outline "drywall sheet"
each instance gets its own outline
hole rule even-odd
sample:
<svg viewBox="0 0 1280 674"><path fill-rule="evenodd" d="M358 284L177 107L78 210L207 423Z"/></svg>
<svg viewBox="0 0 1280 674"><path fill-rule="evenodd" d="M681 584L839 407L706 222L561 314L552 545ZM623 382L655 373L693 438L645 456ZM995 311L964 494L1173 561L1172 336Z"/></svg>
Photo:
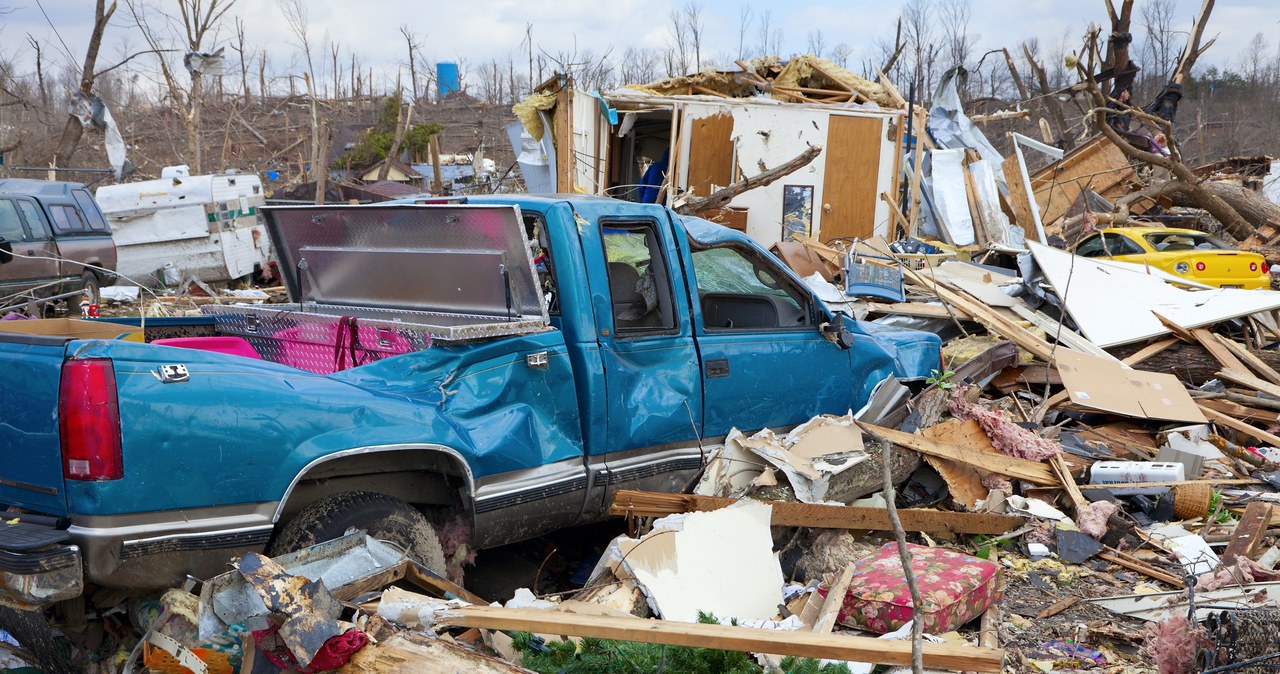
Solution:
<svg viewBox="0 0 1280 674"><path fill-rule="evenodd" d="M1175 375L1130 369L1118 362L1066 349L1058 349L1055 353L1055 364L1073 404L1138 418L1205 423L1204 415Z"/></svg>
<svg viewBox="0 0 1280 674"><path fill-rule="evenodd" d="M1209 325L1233 318L1280 308L1280 291L1217 288L1205 290L1182 290L1139 268L1132 270L1110 263L1101 263L1033 242L1027 242L1036 262L1083 334L1092 342L1104 348L1137 342L1169 332L1156 317L1157 313L1187 329Z"/></svg>
<svg viewBox="0 0 1280 674"><path fill-rule="evenodd" d="M699 610L723 619L764 620L774 618L782 599L783 577L770 532L771 506L746 499L732 506L715 511L681 514L659 520L650 534L638 540L625 539L620 549L625 569L631 573L660 616L666 620L697 622Z"/></svg>
<svg viewBox="0 0 1280 674"><path fill-rule="evenodd" d="M951 150L935 150L931 152L931 163L934 195L943 226L947 228L950 240L957 246L975 245L976 239L972 215L970 210L963 165L964 150L960 149Z"/></svg>

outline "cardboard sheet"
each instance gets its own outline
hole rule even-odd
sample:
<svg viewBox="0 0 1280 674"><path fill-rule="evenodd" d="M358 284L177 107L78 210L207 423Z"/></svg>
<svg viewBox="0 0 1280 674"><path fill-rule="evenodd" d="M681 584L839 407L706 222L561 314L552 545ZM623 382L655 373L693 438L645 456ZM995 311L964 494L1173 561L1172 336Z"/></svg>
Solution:
<svg viewBox="0 0 1280 674"><path fill-rule="evenodd" d="M1072 402L1079 405L1132 417L1195 423L1205 423L1204 415L1175 375L1164 373L1156 373L1131 369L1118 362L1066 349L1057 349L1055 356L1055 364Z"/></svg>
<svg viewBox="0 0 1280 674"><path fill-rule="evenodd" d="M1224 320L1280 308L1280 291L1228 289L1184 290L1163 281L1160 275L1147 273L1140 267L1099 262L1029 241L1029 247L1038 265L1065 305L1068 312L1089 340L1103 348L1138 342L1170 332L1156 319L1155 312L1188 329L1214 324Z"/></svg>

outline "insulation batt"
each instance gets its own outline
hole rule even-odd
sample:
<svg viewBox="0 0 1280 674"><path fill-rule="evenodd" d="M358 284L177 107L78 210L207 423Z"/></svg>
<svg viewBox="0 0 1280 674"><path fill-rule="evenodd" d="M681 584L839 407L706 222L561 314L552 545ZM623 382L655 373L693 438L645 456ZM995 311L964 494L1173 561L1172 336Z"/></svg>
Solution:
<svg viewBox="0 0 1280 674"><path fill-rule="evenodd" d="M1107 532L1107 520L1119 509L1116 503L1104 501L1099 501L1087 505L1077 511L1075 521L1081 532L1099 541Z"/></svg>
<svg viewBox="0 0 1280 674"><path fill-rule="evenodd" d="M964 389L958 387L953 391L949 406L952 413L957 418L977 421L982 428L991 439L993 446L1006 455L1036 461L1044 460L1060 452L1060 445L1053 441L1042 438L1006 419L1001 414L964 399Z"/></svg>
<svg viewBox="0 0 1280 674"><path fill-rule="evenodd" d="M1167 620L1147 626L1142 651L1143 655L1156 664L1159 674L1190 674L1195 671L1196 654L1201 645L1208 641L1208 635L1200 625L1191 623L1186 616L1175 616Z"/></svg>
<svg viewBox="0 0 1280 674"><path fill-rule="evenodd" d="M1196 592L1205 592L1242 584L1280 580L1280 571L1269 570L1245 556L1241 555L1236 557L1233 565L1222 565L1212 572L1198 576L1196 586Z"/></svg>

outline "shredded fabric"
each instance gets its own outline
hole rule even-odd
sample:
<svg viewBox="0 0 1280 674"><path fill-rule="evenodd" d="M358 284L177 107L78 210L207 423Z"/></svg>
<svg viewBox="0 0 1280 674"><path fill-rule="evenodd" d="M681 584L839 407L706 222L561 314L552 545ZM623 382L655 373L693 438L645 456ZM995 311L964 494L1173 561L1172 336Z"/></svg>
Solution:
<svg viewBox="0 0 1280 674"><path fill-rule="evenodd" d="M1087 505L1077 511L1075 521L1081 531L1092 538L1100 540L1108 530L1107 523L1110 516L1116 513L1119 508L1116 503L1105 501L1099 501Z"/></svg>
<svg viewBox="0 0 1280 674"><path fill-rule="evenodd" d="M1248 557L1239 554L1232 565L1222 564L1215 571L1197 576L1196 591L1201 592L1216 590L1226 587L1257 582L1264 582L1280 580L1280 571L1267 569Z"/></svg>
<svg viewBox="0 0 1280 674"><path fill-rule="evenodd" d="M1001 414L969 401L964 397L965 389L957 387L953 392L949 405L952 414L957 418L977 421L999 451L1008 456L1036 461L1040 461L1060 453L1061 447L1059 443L1042 438L1003 417Z"/></svg>
<svg viewBox="0 0 1280 674"><path fill-rule="evenodd" d="M1208 633L1198 624L1192 624L1186 616L1174 616L1165 621L1147 626L1144 635L1144 643L1141 649L1142 654L1156 665L1159 674L1190 674L1195 671L1196 654L1202 645L1208 642Z"/></svg>

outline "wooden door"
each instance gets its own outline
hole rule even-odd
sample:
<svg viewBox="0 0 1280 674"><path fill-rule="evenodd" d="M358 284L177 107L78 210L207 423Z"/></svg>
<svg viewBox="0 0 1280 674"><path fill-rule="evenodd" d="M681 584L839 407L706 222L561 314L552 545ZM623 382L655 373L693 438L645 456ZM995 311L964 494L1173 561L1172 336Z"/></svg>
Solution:
<svg viewBox="0 0 1280 674"><path fill-rule="evenodd" d="M884 131L884 120L880 118L830 115L825 157L822 203L815 206L821 212L819 238L823 241L841 237L870 238L874 233L881 145Z"/></svg>
<svg viewBox="0 0 1280 674"><path fill-rule="evenodd" d="M707 196L717 189L727 186L733 182L734 148L732 138L733 118L727 111L716 114L689 120L688 125L690 136L687 185L696 196Z"/></svg>

